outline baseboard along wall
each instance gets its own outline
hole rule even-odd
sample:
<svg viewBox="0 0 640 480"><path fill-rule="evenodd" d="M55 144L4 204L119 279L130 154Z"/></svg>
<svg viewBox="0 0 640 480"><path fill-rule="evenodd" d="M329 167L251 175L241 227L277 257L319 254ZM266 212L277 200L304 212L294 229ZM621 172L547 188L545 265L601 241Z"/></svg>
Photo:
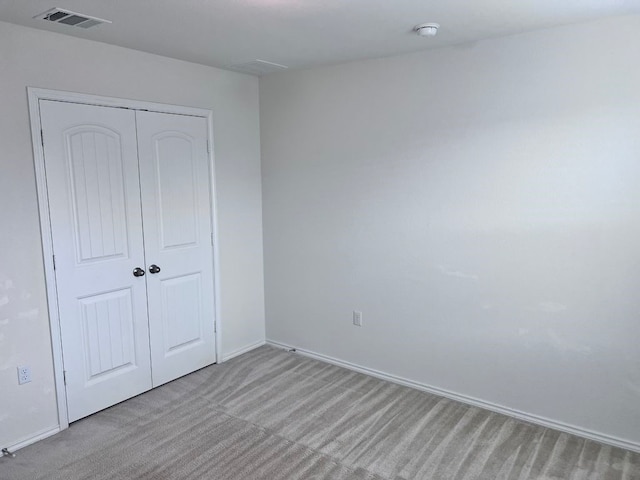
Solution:
<svg viewBox="0 0 640 480"><path fill-rule="evenodd" d="M27 438L7 447L6 448L11 452L15 452L36 442L44 439L56 434L60 432L60 426L56 426L50 428L44 429ZM4 445L2 448L5 448Z"/></svg>
<svg viewBox="0 0 640 480"><path fill-rule="evenodd" d="M273 340L267 339L246 346L223 355L222 359L223 363L266 344L285 350L293 350L297 353L317 360L398 384L481 408L545 427L579 436L591 440L636 452L640 452L640 444L571 425L506 407L496 404L410 380L312 351L296 347ZM60 432L60 428L56 426L39 432L28 438L6 448L13 452Z"/></svg>
<svg viewBox="0 0 640 480"><path fill-rule="evenodd" d="M359 365L309 350L303 349L273 340L267 339L266 344L285 350L293 350L297 353L311 358L384 380L457 401L469 405L478 407L531 423L609 445L640 453L640 444L554 420L514 409L497 404L411 380Z"/></svg>
<svg viewBox="0 0 640 480"><path fill-rule="evenodd" d="M228 353L223 354L222 358L222 362L225 362L243 354L260 347L266 344L266 340L262 340L246 346Z"/></svg>

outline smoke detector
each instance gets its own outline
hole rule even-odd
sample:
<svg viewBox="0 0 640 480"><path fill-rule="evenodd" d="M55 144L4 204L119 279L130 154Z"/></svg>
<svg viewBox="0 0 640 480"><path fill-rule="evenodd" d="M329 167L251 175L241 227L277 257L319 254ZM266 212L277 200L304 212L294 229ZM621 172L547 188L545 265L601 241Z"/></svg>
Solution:
<svg viewBox="0 0 640 480"><path fill-rule="evenodd" d="M35 19L41 19L46 21L84 28L86 29L92 27L105 23L112 23L111 21L87 15L74 12L56 7L33 17Z"/></svg>
<svg viewBox="0 0 640 480"><path fill-rule="evenodd" d="M414 27L414 31L420 36L427 37L435 37L437 34L440 27L439 23L424 23L426 24L421 24Z"/></svg>

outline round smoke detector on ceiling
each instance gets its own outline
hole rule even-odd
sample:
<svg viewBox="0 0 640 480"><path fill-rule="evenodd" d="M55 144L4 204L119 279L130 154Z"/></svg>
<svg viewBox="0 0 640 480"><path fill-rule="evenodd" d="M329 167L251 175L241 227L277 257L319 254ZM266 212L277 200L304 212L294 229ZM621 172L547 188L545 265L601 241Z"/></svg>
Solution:
<svg viewBox="0 0 640 480"><path fill-rule="evenodd" d="M414 31L420 36L427 37L433 37L437 35L440 25L437 23L424 23L426 24L421 24L414 27Z"/></svg>

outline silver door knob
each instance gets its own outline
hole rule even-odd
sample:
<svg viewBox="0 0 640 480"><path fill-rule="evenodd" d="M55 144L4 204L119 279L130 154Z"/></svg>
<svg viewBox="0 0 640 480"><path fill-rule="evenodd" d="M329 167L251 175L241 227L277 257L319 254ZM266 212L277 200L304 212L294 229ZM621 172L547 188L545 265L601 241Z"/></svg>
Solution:
<svg viewBox="0 0 640 480"><path fill-rule="evenodd" d="M161 270L162 269L158 266L154 264L153 264L149 267L149 271L151 274L155 274L160 272Z"/></svg>
<svg viewBox="0 0 640 480"><path fill-rule="evenodd" d="M145 271L139 267L135 267L133 271L133 275L136 277L141 277L145 275Z"/></svg>

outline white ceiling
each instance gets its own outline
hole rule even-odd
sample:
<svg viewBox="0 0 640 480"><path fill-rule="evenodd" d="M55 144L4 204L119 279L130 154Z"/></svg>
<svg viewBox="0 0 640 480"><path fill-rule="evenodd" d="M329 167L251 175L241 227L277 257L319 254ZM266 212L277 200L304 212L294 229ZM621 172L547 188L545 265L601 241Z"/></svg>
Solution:
<svg viewBox="0 0 640 480"><path fill-rule="evenodd" d="M558 25L592 20L600 17L640 13L640 0L263 0L0 0L0 20L103 42L194 62L224 68L232 64L261 59L297 68L344 62L359 59L387 56L444 46L461 44ZM55 24L31 17L54 7L58 7L114 21L86 30L81 28ZM439 22L442 28L436 38L422 38L411 32L414 25L426 22Z"/></svg>

